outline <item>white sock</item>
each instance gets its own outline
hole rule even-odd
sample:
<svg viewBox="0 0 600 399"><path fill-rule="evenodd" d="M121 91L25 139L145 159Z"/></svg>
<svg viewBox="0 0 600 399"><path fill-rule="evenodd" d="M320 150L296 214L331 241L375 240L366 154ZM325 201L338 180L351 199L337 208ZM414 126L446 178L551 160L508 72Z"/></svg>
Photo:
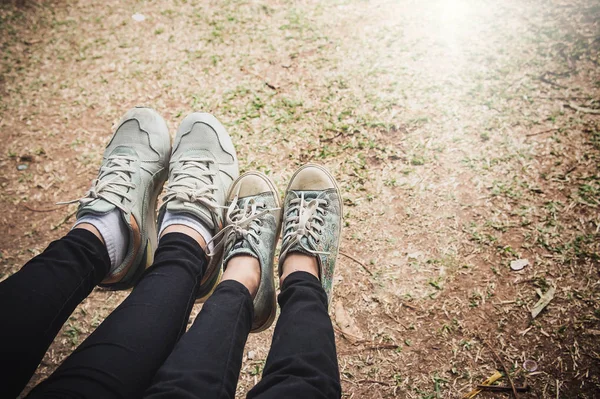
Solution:
<svg viewBox="0 0 600 399"><path fill-rule="evenodd" d="M211 251L215 248L211 241L213 237L213 233L206 227L204 223L197 218L189 214L177 213L172 213L167 210L162 221L159 232L159 238L166 227L173 225L184 225L194 230L200 234L208 245L208 250Z"/></svg>
<svg viewBox="0 0 600 399"><path fill-rule="evenodd" d="M73 227L83 223L87 223L93 225L100 233L106 245L111 263L111 271L120 266L125 258L127 252L129 241L129 230L122 218L121 210L115 209L104 215L95 215L89 214L78 219Z"/></svg>

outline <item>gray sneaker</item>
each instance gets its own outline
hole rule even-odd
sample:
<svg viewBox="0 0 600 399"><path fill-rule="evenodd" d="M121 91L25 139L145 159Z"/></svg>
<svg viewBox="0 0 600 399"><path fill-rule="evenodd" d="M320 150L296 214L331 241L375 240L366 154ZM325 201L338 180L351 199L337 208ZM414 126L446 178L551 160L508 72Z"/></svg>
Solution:
<svg viewBox="0 0 600 399"><path fill-rule="evenodd" d="M104 215L116 209L121 210L123 219L129 230L129 244L124 262L112 269L100 285L112 289L124 289L132 287L141 276L143 272L152 262L157 243L156 224L156 202L167 176L167 168L170 151L170 138L167 126L163 118L155 111L149 108L137 107L127 112L119 124L104 152L102 164L97 178L93 181L92 186L82 199L70 202L79 201L80 205L76 215L78 219L86 215Z"/></svg>
<svg viewBox="0 0 600 399"><path fill-rule="evenodd" d="M190 215L202 221L215 236L223 228L223 211L226 195L232 183L239 175L238 161L232 141L223 125L212 115L205 113L192 113L183 120L177 132L172 151L169 169L169 179L159 214L159 225L161 224L166 210L170 212ZM205 300L213 291L222 273L221 263L222 251L218 251L210 257L209 263L201 282L197 297L201 301ZM213 242L216 248L222 248L216 236Z"/></svg>
<svg viewBox="0 0 600 399"><path fill-rule="evenodd" d="M251 332L259 332L268 328L272 323L276 314L276 300L273 268L276 245L279 237L281 221L281 213L279 195L272 181L262 173L256 172L247 172L235 181L228 196L228 209L226 215L225 227L222 231L224 251L224 266L232 258L239 255L248 255L258 259L261 271L260 283L254 301L254 318Z"/></svg>
<svg viewBox="0 0 600 399"><path fill-rule="evenodd" d="M309 164L302 167L293 175L285 194L284 207L283 237L281 252L279 259L279 273L281 277L283 264L287 255L294 252L316 257L319 268L319 274L322 285L327 295L329 304L331 302L332 288L334 271L341 237L342 219L342 200L338 186L332 175L322 166Z"/></svg>

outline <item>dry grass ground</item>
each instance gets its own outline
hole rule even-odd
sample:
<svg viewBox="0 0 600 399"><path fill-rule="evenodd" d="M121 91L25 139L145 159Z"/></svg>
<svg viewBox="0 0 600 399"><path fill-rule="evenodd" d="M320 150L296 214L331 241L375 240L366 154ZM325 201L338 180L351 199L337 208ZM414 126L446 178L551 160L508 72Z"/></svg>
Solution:
<svg viewBox="0 0 600 399"><path fill-rule="evenodd" d="M600 291L599 280L600 236L600 5L595 0L441 0L227 1L205 0L146 1L30 0L0 4L0 227L0 280L5 278L69 229L73 208L55 207L53 203L81 196L94 176L112 126L128 108L142 103L162 112L173 132L185 114L197 109L214 113L224 122L237 145L242 170L258 169L270 175L282 190L296 167L310 160L327 165L340 181L347 211L342 250L338 264L332 316L335 325L344 398L459 398L505 365L515 383L532 387L520 398L591 398L600 396ZM96 290L73 314L46 355L30 387L48 375L128 294ZM260 377L273 329L250 338L238 388L240 398ZM553 301L533 320L529 310L551 286L557 288ZM511 271L509 262L523 257L531 263L521 271ZM522 368L528 358L538 363L535 373ZM135 12L146 16L141 23L131 18Z"/></svg>

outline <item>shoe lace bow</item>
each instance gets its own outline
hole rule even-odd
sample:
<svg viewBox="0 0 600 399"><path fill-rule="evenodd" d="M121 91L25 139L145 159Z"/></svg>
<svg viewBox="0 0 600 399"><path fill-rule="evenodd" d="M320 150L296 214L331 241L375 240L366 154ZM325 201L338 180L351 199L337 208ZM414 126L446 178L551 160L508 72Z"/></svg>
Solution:
<svg viewBox="0 0 600 399"><path fill-rule="evenodd" d="M267 208L265 203L257 201L252 197L242 209L238 205L238 196L236 195L231 204L227 207L223 207L227 209L225 217L225 227L210 240L218 243L208 256L213 256L221 245L228 249L241 239L250 242L250 237L256 246L260 241L258 235L260 235L260 228L263 224L261 217L270 212L278 210L280 208Z"/></svg>

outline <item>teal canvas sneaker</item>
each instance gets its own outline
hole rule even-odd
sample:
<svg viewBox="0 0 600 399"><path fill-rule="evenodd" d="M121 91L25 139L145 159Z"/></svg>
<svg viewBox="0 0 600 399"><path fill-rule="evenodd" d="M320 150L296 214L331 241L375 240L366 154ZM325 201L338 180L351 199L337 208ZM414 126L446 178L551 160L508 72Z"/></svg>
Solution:
<svg viewBox="0 0 600 399"><path fill-rule="evenodd" d="M216 236L223 227L223 210L227 193L232 183L239 175L238 161L232 141L223 125L213 116L207 113L192 113L183 120L176 134L170 161L168 182L159 215L160 226L167 210L171 213L191 216L200 220L215 237L212 241L216 248L224 248L219 243L220 238ZM198 301L203 301L211 294L219 280L222 273L221 263L222 259L222 250L211 255L197 294Z"/></svg>
<svg viewBox="0 0 600 399"><path fill-rule="evenodd" d="M283 264L287 255L291 253L299 253L316 257L319 270L319 276L323 287L327 295L329 305L331 301L333 277L341 238L342 218L342 200L338 186L333 176L322 166L309 164L302 167L293 174L285 195L283 214L283 235L281 253L279 259L279 273L281 277Z"/></svg>
<svg viewBox="0 0 600 399"><path fill-rule="evenodd" d="M120 209L123 220L129 231L128 247L124 261L110 270L107 276L100 285L112 289L127 289L134 285L148 266L152 264L157 243L156 224L156 202L167 176L170 148L170 138L167 126L163 118L155 111L149 108L137 107L127 112L120 122L105 150L98 176L93 182L92 186L83 198L71 202L80 202L77 219L87 215L102 216L116 209Z"/></svg>
<svg viewBox="0 0 600 399"><path fill-rule="evenodd" d="M248 255L258 259L261 273L259 286L253 302L254 306L254 317L251 332L259 332L268 328L272 323L276 314L276 302L273 265L276 246L279 237L281 222L281 212L279 195L272 181L262 173L256 172L248 172L235 181L228 196L228 207L225 219L225 226L221 233L223 237L222 244L224 248L224 268L232 257L243 255Z"/></svg>

